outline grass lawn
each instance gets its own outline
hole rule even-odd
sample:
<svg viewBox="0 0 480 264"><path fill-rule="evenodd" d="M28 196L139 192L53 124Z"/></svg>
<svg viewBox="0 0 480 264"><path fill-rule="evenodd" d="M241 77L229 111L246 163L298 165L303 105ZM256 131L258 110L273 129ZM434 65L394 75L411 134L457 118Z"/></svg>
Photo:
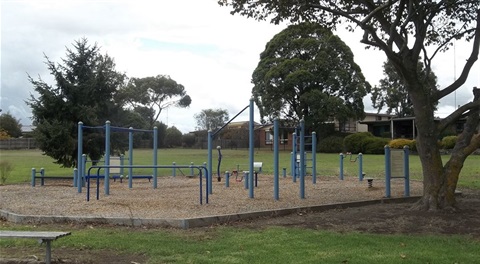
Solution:
<svg viewBox="0 0 480 264"><path fill-rule="evenodd" d="M228 227L219 227L206 229L184 230L114 228L102 227L92 227L73 230L72 235L54 242L54 248L75 248L86 252L91 251L111 250L128 254L146 255L149 263L475 263L478 259L478 253L480 249L480 242L467 237L453 236L380 235L356 233L338 233L329 231L313 230L297 228L271 227L264 229L252 229ZM38 248L38 242L27 240L1 240L0 247ZM17 226L16 230L32 228Z"/></svg>
<svg viewBox="0 0 480 264"><path fill-rule="evenodd" d="M72 176L74 171L70 168L62 168L49 157L44 155L38 150L1 150L0 155L0 160L12 162L14 169L6 182L10 183L29 182L31 177L31 168L44 168L47 176ZM161 149L158 153L158 165L170 165L174 162L178 165L202 164L207 161L207 151L199 149ZM480 155L472 155L466 160L459 179L458 186L480 189ZM239 166L241 170L248 170L248 149L237 150L225 149L222 152L221 172L232 171ZM317 175L321 176L338 177L339 173L339 155L319 153L317 157ZM363 170L368 177L379 178L385 178L384 155L363 155ZM273 174L273 153L269 150L255 150L255 161L263 161L263 173ZM133 165L148 165L153 163L153 155L151 149L135 149L133 155ZM410 155L410 175L411 179L422 180L422 169L418 155ZM351 162L348 156L344 160L344 177L358 177L358 162ZM290 174L290 151L280 151L280 173L282 173L282 168L286 168L287 174ZM218 160L218 153L214 149L213 156L213 168L215 174ZM151 169L140 169L133 174L152 174ZM159 170L159 175L171 175L171 169ZM177 173L189 174L189 169L183 169ZM444 155L444 163L450 156ZM307 162L307 167L312 165ZM351 158L354 160L356 156Z"/></svg>
<svg viewBox="0 0 480 264"><path fill-rule="evenodd" d="M267 228L251 229L239 227L228 227L202 228L190 230L158 229L98 226L47 225L43 226L21 225L3 223L0 228L6 230L34 230L71 231L72 235L54 242L54 254L56 248L79 250L86 253L106 251L145 256L149 263L477 263L480 250L480 241L467 236L425 235L391 235L369 234L354 232L340 233L329 231L273 226ZM6 183L30 182L31 167L45 168L47 176L64 176L73 174L71 168L61 168L50 159L36 150L0 151L0 160L10 161L15 167ZM174 149L161 149L158 156L158 164L191 164L201 164L207 160L206 150ZM479 188L480 156L472 156L467 159L458 185ZM319 154L317 159L318 175L323 176L338 177L339 167L339 154ZM223 150L222 171L235 169L238 165L245 169L248 161L248 150ZM384 159L382 155L364 155L364 171L371 177L384 177ZM0 253L8 248L27 250L40 248L36 241L23 239L1 239L0 244ZM264 173L273 173L273 156L270 150L255 151L255 160L264 162ZM151 163L152 155L151 150L140 149L134 152L135 164L144 165ZM421 179L421 168L418 156L412 155L410 161L412 178ZM358 164L345 159L345 176L357 178ZM280 152L281 167L289 168L289 152ZM217 163L217 153L214 152L214 169ZM170 171L165 171L165 175L169 175Z"/></svg>

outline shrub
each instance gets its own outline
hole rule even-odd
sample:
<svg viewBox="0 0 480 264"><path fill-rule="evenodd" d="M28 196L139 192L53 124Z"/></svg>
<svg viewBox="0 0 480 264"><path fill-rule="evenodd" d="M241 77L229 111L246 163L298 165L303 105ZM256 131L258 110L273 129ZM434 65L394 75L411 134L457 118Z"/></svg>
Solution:
<svg viewBox="0 0 480 264"><path fill-rule="evenodd" d="M409 146L410 150L412 142L416 142L414 140L406 139L392 139L388 144L390 148L397 149L403 149L405 145L406 146Z"/></svg>
<svg viewBox="0 0 480 264"><path fill-rule="evenodd" d="M386 138L374 137L369 137L364 139L364 149L362 153L367 154L383 154L384 152L385 145L387 145L389 141L390 140Z"/></svg>
<svg viewBox="0 0 480 264"><path fill-rule="evenodd" d="M0 185L6 184L5 183L8 178L10 174L13 169L13 165L8 161L7 161L3 160L5 161L0 161Z"/></svg>
<svg viewBox="0 0 480 264"><path fill-rule="evenodd" d="M317 146L317 151L323 153L339 153L343 151L343 143L344 139L343 137L335 136L329 136L318 141Z"/></svg>
<svg viewBox="0 0 480 264"><path fill-rule="evenodd" d="M410 144L408 145L410 150L411 151L415 151L415 152L417 151L416 140L412 140Z"/></svg>
<svg viewBox="0 0 480 264"><path fill-rule="evenodd" d="M353 153L364 153L365 151L365 147L364 149L365 144L365 140L368 138L374 138L373 134L369 132L360 132L358 133L352 134L344 138L344 145L345 151Z"/></svg>
<svg viewBox="0 0 480 264"><path fill-rule="evenodd" d="M441 143L441 148L446 149L453 149L455 145L457 140L457 136L447 136L442 139L440 145Z"/></svg>

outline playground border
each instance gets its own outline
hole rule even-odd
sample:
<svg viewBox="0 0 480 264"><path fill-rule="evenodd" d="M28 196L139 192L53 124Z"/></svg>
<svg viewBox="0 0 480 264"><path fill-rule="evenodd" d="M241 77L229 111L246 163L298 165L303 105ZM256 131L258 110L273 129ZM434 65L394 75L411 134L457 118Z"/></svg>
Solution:
<svg viewBox="0 0 480 264"><path fill-rule="evenodd" d="M341 209L386 203L399 203L414 202L420 199L422 196L412 196L410 197L384 198L378 199L320 205L269 210L249 212L245 213L189 218L180 219L180 218L165 219L151 218L143 218L101 217L79 216L57 216L35 215L23 215L14 213L4 210L0 210L0 216L7 221L17 224L29 224L33 223L40 224L66 223L87 224L105 224L137 227L141 226L162 227L169 227L185 229L224 224L240 221L264 217L275 217L288 215L300 212L320 212L335 209Z"/></svg>

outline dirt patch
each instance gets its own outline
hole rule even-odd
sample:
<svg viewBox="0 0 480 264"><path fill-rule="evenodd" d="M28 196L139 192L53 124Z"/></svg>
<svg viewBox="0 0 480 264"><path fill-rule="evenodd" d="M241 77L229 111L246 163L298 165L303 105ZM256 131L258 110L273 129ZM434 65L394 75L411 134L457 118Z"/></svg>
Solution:
<svg viewBox="0 0 480 264"><path fill-rule="evenodd" d="M353 231L380 234L435 234L458 235L467 235L480 240L480 190L473 190L465 189L457 199L459 208L456 212L448 211L424 211L412 210L412 203L385 203L352 208L340 209L335 209L322 212L309 212L307 211L282 217L272 218L263 218L252 221L247 221L231 224L235 226L250 228L262 228L270 226L287 226L303 228L330 230L341 232L351 232Z"/></svg>

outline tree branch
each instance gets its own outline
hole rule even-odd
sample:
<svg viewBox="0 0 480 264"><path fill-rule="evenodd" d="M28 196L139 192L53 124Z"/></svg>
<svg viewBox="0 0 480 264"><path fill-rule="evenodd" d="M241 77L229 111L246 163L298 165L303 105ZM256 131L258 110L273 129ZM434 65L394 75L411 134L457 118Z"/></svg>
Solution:
<svg viewBox="0 0 480 264"><path fill-rule="evenodd" d="M460 118L468 111L470 111L475 108L480 106L480 100L475 96L473 101L464 105L460 107L448 116L440 121L440 122L437 127L438 127L439 131L443 131L445 129L450 125ZM474 91L477 89L475 86Z"/></svg>
<svg viewBox="0 0 480 264"><path fill-rule="evenodd" d="M474 64L478 59L479 50L480 44L480 9L478 9L476 13L477 13L477 24L475 30L474 39L472 47L472 51L469 57L466 62L461 74L459 78L450 85L442 90L439 90L434 96L434 100L438 100L448 95L456 90L465 83L468 77L470 71Z"/></svg>

